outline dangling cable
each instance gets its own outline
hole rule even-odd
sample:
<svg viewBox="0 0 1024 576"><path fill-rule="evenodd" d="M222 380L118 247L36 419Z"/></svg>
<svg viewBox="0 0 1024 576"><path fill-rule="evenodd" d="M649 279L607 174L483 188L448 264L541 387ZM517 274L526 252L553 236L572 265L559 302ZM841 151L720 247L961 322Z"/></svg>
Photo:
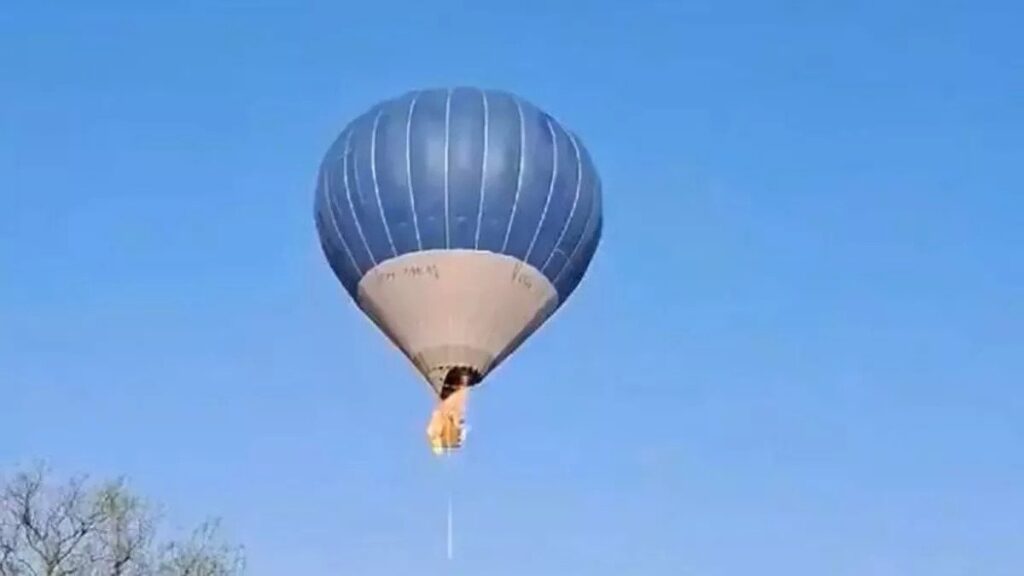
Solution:
<svg viewBox="0 0 1024 576"><path fill-rule="evenodd" d="M453 464L454 453L451 451L445 451L441 457L442 476L447 497L446 522L445 532L446 546L446 557L450 562L454 556L454 514L453 510L454 490L454 477Z"/></svg>
<svg viewBox="0 0 1024 576"><path fill-rule="evenodd" d="M450 562L453 558L453 504L452 489L449 487L447 518L447 557Z"/></svg>

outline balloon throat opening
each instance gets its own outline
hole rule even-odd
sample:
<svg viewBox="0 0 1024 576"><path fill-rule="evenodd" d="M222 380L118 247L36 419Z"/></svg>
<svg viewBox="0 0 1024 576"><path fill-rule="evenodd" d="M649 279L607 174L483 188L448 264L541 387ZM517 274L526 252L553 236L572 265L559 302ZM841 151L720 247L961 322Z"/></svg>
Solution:
<svg viewBox="0 0 1024 576"><path fill-rule="evenodd" d="M455 367L448 370L440 395L440 402L433 412L427 428L427 435L433 452L439 456L460 448L466 436L465 413L469 390L482 379L478 371L468 367Z"/></svg>
<svg viewBox="0 0 1024 576"><path fill-rule="evenodd" d="M468 388L474 386L480 382L482 378L479 372L475 368L464 366L458 366L452 368L447 372L440 393L440 397L443 402L453 393L462 388Z"/></svg>

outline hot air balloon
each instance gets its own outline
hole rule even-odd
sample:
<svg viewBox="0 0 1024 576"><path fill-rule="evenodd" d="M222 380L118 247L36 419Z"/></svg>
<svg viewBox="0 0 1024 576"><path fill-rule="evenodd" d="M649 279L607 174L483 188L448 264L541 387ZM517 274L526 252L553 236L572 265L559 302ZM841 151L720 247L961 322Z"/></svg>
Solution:
<svg viewBox="0 0 1024 576"><path fill-rule="evenodd" d="M426 432L432 448L440 454L461 446L464 437L463 414L467 394L531 335L569 298L581 281L597 249L602 231L601 182L592 160L580 138L547 113L515 94L494 90L464 87L413 91L378 103L347 125L327 151L319 170L315 202L315 219L321 245L332 271L353 300L419 370L440 401Z"/></svg>

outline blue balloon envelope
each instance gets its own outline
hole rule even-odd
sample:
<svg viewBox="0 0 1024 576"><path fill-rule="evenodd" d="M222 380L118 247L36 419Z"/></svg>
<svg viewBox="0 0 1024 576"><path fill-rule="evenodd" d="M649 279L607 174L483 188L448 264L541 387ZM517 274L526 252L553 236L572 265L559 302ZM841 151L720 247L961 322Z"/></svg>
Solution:
<svg viewBox="0 0 1024 576"><path fill-rule="evenodd" d="M316 223L322 247L333 272L357 304L416 366L443 400L456 390L478 383L558 309L579 285L599 244L602 229L601 180L581 139L552 117L519 96L502 91L466 88L415 91L378 103L346 126L325 155L320 169L315 202Z"/></svg>

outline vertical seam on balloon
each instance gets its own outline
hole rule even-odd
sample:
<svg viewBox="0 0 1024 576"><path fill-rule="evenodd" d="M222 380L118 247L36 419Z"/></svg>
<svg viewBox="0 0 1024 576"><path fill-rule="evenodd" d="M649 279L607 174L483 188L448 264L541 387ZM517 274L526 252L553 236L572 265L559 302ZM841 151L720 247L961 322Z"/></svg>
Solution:
<svg viewBox="0 0 1024 576"><path fill-rule="evenodd" d="M423 247L419 228L413 184L411 154L411 137L413 116L420 93L416 93L413 97L409 109L406 130L406 144L407 148L406 153L407 183L409 191L410 203L412 211L414 227L418 249L421 252Z"/></svg>
<svg viewBox="0 0 1024 576"><path fill-rule="evenodd" d="M580 148L574 135L569 131L565 131L575 151L577 167L577 182L573 204L565 223L553 247L552 251L541 268L542 274L546 269L558 249L575 215L581 193L582 175L582 161Z"/></svg>
<svg viewBox="0 0 1024 576"><path fill-rule="evenodd" d="M557 284L563 274L572 267L573 261L579 249L586 242L586 232L597 212L598 205L596 196L595 195L591 211L585 223L579 239L574 248L570 253L564 266L555 277L551 284Z"/></svg>
<svg viewBox="0 0 1024 576"><path fill-rule="evenodd" d="M444 183L445 189L444 200L445 242L445 249L450 248L450 223L449 176L450 146L450 118L452 89L446 90L445 117L445 150L444 159L445 163L444 172Z"/></svg>
<svg viewBox="0 0 1024 576"><path fill-rule="evenodd" d="M377 133L380 119L383 114L383 106L377 112L373 123L371 137L371 152L370 156L371 174L373 181L374 191L382 223L391 248L394 256L397 256L397 252L384 211L380 195L376 171L376 147Z"/></svg>
<svg viewBox="0 0 1024 576"><path fill-rule="evenodd" d="M480 190L474 249L479 249L479 243L482 224L482 219L486 188L486 180L488 156L489 151L488 147L489 135L489 108L486 91L480 90L483 106L483 129L484 133Z"/></svg>
<svg viewBox="0 0 1024 576"><path fill-rule="evenodd" d="M348 167L349 153L351 150L351 141L354 130L350 130L346 136L343 158L343 184L346 191L346 195L357 231L372 263L375 267L377 262L370 248L362 228L359 217L355 209L352 197L352 191L348 179ZM358 166L356 166L356 188L358 188Z"/></svg>
<svg viewBox="0 0 1024 576"><path fill-rule="evenodd" d="M545 117L546 125L551 136L552 146L552 170L549 188L536 230L529 245L523 261L528 263L533 249L538 238L548 213L555 186L558 173L558 156L557 135L550 119Z"/></svg>
<svg viewBox="0 0 1024 576"><path fill-rule="evenodd" d="M341 232L336 219L330 191L330 180L325 171L322 176L323 191L328 212L332 226L345 252L357 273L361 276L365 273L356 261Z"/></svg>
<svg viewBox="0 0 1024 576"><path fill-rule="evenodd" d="M501 252L504 253L507 249L509 239L511 230L516 214L522 186L522 182L525 162L525 146L526 142L525 131L525 122L521 103L518 98L514 98L518 114L520 129L520 155L518 168L517 183L513 204L502 247Z"/></svg>

